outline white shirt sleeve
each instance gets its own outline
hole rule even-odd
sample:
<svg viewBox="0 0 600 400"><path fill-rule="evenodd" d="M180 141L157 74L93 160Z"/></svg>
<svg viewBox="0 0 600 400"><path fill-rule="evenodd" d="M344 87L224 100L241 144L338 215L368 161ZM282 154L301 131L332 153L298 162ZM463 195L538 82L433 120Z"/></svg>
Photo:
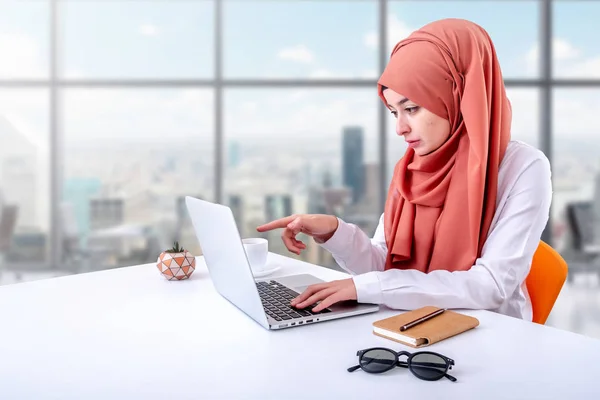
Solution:
<svg viewBox="0 0 600 400"><path fill-rule="evenodd" d="M327 242L321 244L321 246L330 252L340 267L352 274L360 274L372 271L383 271L387 255L387 249L383 227L383 213L380 220L373 238L371 239L357 226L346 222L339 218L338 228Z"/></svg>
<svg viewBox="0 0 600 400"><path fill-rule="evenodd" d="M506 200L497 211L490 232L482 250L482 255L468 271L453 272L438 270L426 274L417 270L384 270L387 249L384 236L382 216L373 239L369 239L357 226L340 221L338 231L322 246L330 251L340 266L353 275L359 302L382 304L394 309L413 309L428 305L451 308L482 309L497 309L524 281L529 273L530 263L548 219L552 194L550 168L547 158L538 158L525 168L515 181Z"/></svg>

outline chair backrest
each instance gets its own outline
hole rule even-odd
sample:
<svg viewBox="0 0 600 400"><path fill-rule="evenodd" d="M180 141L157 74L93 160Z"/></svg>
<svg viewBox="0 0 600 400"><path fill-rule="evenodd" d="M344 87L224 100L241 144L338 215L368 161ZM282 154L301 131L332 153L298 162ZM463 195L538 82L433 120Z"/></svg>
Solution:
<svg viewBox="0 0 600 400"><path fill-rule="evenodd" d="M567 264L560 254L545 242L541 241L538 247L534 254L529 274L526 279L526 284L532 304L533 312L533 322L541 324L545 324L566 279L568 270Z"/></svg>

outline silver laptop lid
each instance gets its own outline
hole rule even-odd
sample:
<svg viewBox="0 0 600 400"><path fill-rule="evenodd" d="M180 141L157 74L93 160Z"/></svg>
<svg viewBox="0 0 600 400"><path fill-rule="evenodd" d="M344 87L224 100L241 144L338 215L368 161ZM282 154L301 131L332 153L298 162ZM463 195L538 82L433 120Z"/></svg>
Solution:
<svg viewBox="0 0 600 400"><path fill-rule="evenodd" d="M269 326L256 286L251 270L233 214L229 207L186 196L186 205L213 283L218 292L229 301L264 327L268 328Z"/></svg>

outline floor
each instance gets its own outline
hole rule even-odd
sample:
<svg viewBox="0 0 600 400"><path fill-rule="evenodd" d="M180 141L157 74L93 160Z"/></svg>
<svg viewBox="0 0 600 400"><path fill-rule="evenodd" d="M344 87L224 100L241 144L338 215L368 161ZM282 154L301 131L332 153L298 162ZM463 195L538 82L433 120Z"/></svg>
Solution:
<svg viewBox="0 0 600 400"><path fill-rule="evenodd" d="M584 274L582 273L575 276L572 283L570 282L566 283L558 298L546 324L547 325L600 339L600 280L597 274Z"/></svg>

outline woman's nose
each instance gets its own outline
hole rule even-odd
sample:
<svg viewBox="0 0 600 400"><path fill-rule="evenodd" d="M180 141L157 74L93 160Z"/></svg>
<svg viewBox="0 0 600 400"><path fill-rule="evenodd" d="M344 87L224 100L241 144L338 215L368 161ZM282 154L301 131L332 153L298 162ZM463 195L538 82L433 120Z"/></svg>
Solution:
<svg viewBox="0 0 600 400"><path fill-rule="evenodd" d="M410 132L410 128L408 124L400 117L396 120L396 129L397 135L402 136Z"/></svg>

